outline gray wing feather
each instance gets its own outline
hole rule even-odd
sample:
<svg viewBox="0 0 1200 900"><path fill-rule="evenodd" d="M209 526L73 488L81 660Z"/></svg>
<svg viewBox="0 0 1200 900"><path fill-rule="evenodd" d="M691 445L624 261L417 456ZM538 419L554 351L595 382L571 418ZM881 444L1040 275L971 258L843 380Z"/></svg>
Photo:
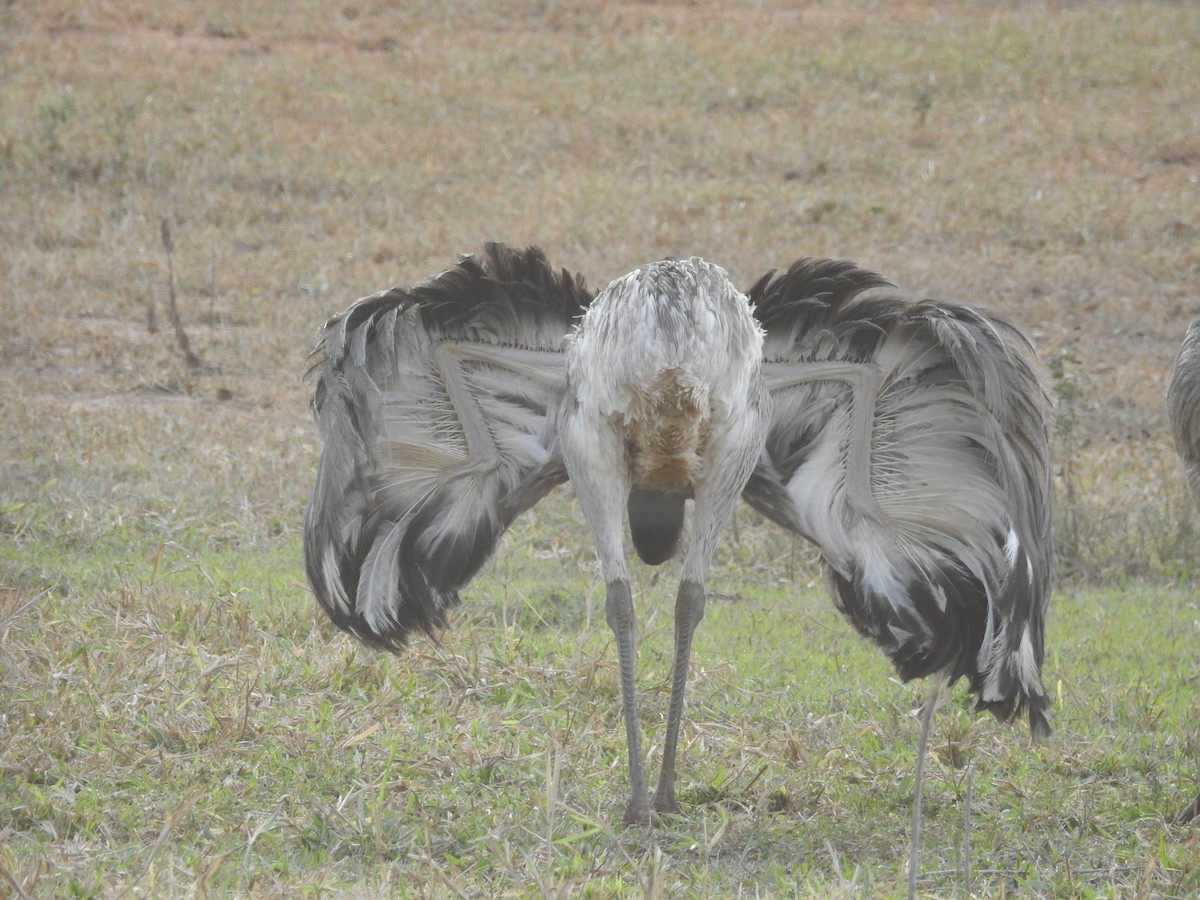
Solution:
<svg viewBox="0 0 1200 900"><path fill-rule="evenodd" d="M465 257L457 266L414 288L397 288L362 299L326 324L318 336L312 409L324 446L305 522L306 571L317 598L336 624L369 643L394 649L415 629L432 631L445 625L447 610L458 602L458 592L481 567L512 520L567 477L555 449L556 416L566 386L562 339L591 299L578 277L551 269L540 251L486 245L483 258Z"/></svg>
<svg viewBox="0 0 1200 900"><path fill-rule="evenodd" d="M782 276L766 276L749 292L767 334L764 350L774 409L766 451L743 496L771 519L814 540L823 554L836 602L856 627L882 647L905 679L942 672L952 679L967 676L980 704L1004 718L1027 709L1034 732L1047 732L1044 710L1048 702L1040 677L1044 618L1051 578L1050 468L1045 417L1046 397L1031 363L1028 341L1005 319L956 304L908 300L878 276L843 261L801 260Z"/></svg>

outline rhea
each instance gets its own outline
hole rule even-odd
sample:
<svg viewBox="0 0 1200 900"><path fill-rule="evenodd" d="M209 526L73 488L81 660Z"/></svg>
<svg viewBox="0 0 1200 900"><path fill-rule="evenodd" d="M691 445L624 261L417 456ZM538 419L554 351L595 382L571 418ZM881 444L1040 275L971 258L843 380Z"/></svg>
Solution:
<svg viewBox="0 0 1200 900"><path fill-rule="evenodd" d="M1182 462L1189 490L1195 502L1200 503L1200 315L1190 322L1168 381L1167 404L1176 450ZM1177 822L1182 823L1190 821L1200 816L1200 792L1176 817Z"/></svg>
<svg viewBox="0 0 1200 900"><path fill-rule="evenodd" d="M692 639L705 610L705 581L721 534L741 497L772 521L815 542L824 561L833 600L854 626L888 654L902 678L967 679L979 705L1004 720L1025 712L1035 734L1046 734L1048 700L1040 675L1051 565L1049 467L1044 398L1026 338L1003 317L953 302L913 301L878 275L845 261L805 258L740 292L723 268L699 258L660 260L636 269L592 296L579 276L552 268L541 251L490 244L424 283L367 296L327 322L317 340L312 408L324 445L304 529L307 574L318 600L335 623L371 645L398 651L414 630L437 631L510 523L557 485L570 480L594 542L606 588L605 613L616 643L631 783L623 820L641 824L676 809L676 757ZM636 554L652 566L683 555L675 612L672 682L659 779L651 796L644 771L635 685L635 619L623 536L626 520Z"/></svg>

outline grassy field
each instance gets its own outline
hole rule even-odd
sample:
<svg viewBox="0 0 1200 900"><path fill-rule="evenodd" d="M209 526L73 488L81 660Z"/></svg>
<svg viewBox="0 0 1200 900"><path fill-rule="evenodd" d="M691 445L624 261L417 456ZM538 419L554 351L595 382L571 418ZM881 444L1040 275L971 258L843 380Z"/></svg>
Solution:
<svg viewBox="0 0 1200 900"><path fill-rule="evenodd" d="M960 687L936 717L919 887L927 896L1188 896L1200 891L1200 829L1164 823L1200 787L1200 680L1197 518L1185 496L1161 404L1167 371L1200 295L1200 6L1188 3L583 3L367 3L17 2L0 8L0 652L0 896L665 896L902 896L921 685L902 685L826 600L811 552L743 509L715 564L711 609L698 633L681 748L681 815L652 830L618 828L627 775L613 650L594 553L567 490L518 521L441 642L420 641L399 658L368 652L326 625L303 582L298 531L318 452L302 377L317 324L360 294L434 273L487 239L536 244L596 286L659 255L706 255L745 283L802 255L849 256L917 293L986 303L1021 321L1037 343L1055 401L1058 580L1049 623L1045 675L1056 702L1048 744L974 714ZM673 570L633 569L640 628L639 681L653 767L667 702ZM169 314L172 284L195 364L187 364Z"/></svg>

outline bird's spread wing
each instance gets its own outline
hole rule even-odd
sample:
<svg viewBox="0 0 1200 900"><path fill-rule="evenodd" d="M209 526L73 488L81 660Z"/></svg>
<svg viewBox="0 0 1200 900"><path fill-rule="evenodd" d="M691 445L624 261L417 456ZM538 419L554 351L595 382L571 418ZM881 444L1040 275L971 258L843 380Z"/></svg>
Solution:
<svg viewBox="0 0 1200 900"><path fill-rule="evenodd" d="M967 675L981 705L1004 719L1026 708L1034 731L1044 734L1047 699L1040 679L1044 618L1051 568L1048 441L1044 422L1045 394L1030 363L1027 340L1007 321L955 304L907 300L879 276L841 260L800 260L784 275L768 274L748 292L765 332L764 369L774 408L764 456L744 492L745 500L769 518L815 541L826 562L836 602L852 623L887 652L905 679L941 672L953 679Z"/></svg>
<svg viewBox="0 0 1200 900"><path fill-rule="evenodd" d="M395 288L360 300L323 326L315 348L313 411L324 445L305 525L306 570L314 592L335 623L371 644L395 649L413 629L432 630L445 624L445 611L458 601L457 591L478 571L511 521L567 477L554 447L555 421L565 385L562 339L592 298L577 276L553 270L537 248L520 251L489 243L482 257L463 257L455 267L412 289Z"/></svg>

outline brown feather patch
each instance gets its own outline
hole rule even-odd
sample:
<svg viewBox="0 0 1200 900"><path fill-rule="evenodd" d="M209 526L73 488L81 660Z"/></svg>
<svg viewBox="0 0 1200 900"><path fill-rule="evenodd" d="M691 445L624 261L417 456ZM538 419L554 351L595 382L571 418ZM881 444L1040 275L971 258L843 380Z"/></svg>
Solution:
<svg viewBox="0 0 1200 900"><path fill-rule="evenodd" d="M688 493L702 472L704 451L708 441L711 419L706 390L680 367L670 367L657 374L645 387L638 390L623 421L634 486L671 493Z"/></svg>

